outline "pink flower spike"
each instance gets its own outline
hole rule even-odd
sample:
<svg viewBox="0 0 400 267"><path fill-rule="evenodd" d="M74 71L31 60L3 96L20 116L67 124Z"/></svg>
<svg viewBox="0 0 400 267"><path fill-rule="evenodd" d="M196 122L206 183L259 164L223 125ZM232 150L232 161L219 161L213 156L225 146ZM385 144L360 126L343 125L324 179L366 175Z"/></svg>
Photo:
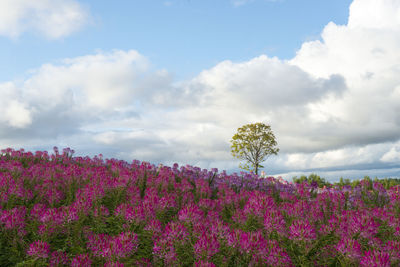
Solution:
<svg viewBox="0 0 400 267"><path fill-rule="evenodd" d="M364 257L362 258L360 262L360 266L371 267L390 267L391 265L390 256L389 254L385 252L373 251L367 251Z"/></svg>
<svg viewBox="0 0 400 267"><path fill-rule="evenodd" d="M216 267L216 265L210 262L206 261L198 261L196 262L195 263L195 267Z"/></svg>
<svg viewBox="0 0 400 267"><path fill-rule="evenodd" d="M361 249L361 245L355 240L351 238L345 238L347 237L343 238L342 238L335 247L338 252L352 259L358 259L360 258L362 254Z"/></svg>
<svg viewBox="0 0 400 267"><path fill-rule="evenodd" d="M50 248L49 244L40 240L39 240L30 244L27 253L30 257L31 256L39 258L49 258Z"/></svg>
<svg viewBox="0 0 400 267"><path fill-rule="evenodd" d="M67 254L64 252L58 251L56 251L51 254L50 259L49 266L52 267L67 265L69 265L69 260Z"/></svg>
<svg viewBox="0 0 400 267"><path fill-rule="evenodd" d="M215 254L219 252L220 245L216 235L214 234L208 234L204 231L201 236L194 246L195 256L196 254L197 258L202 258L202 256L204 256L208 259L209 259Z"/></svg>
<svg viewBox="0 0 400 267"><path fill-rule="evenodd" d="M72 259L71 266L72 267L91 267L91 263L92 263L88 255L86 254L81 254L76 256Z"/></svg>
<svg viewBox="0 0 400 267"><path fill-rule="evenodd" d="M292 240L312 240L316 239L316 235L315 230L309 223L308 221L298 220L293 222L291 226L290 225L289 238Z"/></svg>
<svg viewBox="0 0 400 267"><path fill-rule="evenodd" d="M124 267L124 264L119 262L108 262L104 264L104 267Z"/></svg>

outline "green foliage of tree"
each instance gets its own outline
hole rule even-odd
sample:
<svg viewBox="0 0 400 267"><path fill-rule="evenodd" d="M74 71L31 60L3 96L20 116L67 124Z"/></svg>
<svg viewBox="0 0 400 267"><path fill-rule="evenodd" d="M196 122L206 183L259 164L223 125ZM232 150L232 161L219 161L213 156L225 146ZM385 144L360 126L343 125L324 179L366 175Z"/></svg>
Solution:
<svg viewBox="0 0 400 267"><path fill-rule="evenodd" d="M385 189L388 189L395 186L400 185L400 179L398 178L386 178L378 180L383 185Z"/></svg>
<svg viewBox="0 0 400 267"><path fill-rule="evenodd" d="M297 176L293 177L293 182L296 183L300 184L301 183L306 182L311 185L312 183L316 183L317 184L319 188L321 188L325 186L327 187L331 187L333 185L324 179L326 178L321 178L319 175L315 174L310 174L308 177L304 175L303 175L298 178Z"/></svg>
<svg viewBox="0 0 400 267"><path fill-rule="evenodd" d="M240 164L239 167L246 170L250 171L254 171L255 174L258 175L258 170L264 167L260 164L264 161L271 155L275 155L279 152L275 138L270 126L262 123L254 123L245 125L238 129L236 134L232 137L231 144L231 152L233 156L239 159L247 161L245 164Z"/></svg>

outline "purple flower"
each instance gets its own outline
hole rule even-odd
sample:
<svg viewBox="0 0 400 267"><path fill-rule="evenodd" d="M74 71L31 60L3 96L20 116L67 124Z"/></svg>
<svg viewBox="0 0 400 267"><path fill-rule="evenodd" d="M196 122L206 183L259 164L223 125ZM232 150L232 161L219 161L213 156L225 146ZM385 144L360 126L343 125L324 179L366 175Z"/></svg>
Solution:
<svg viewBox="0 0 400 267"><path fill-rule="evenodd" d="M292 240L312 240L316 239L316 235L315 230L310 224L308 221L302 220L297 220L292 223L292 224L289 229L289 238Z"/></svg>
<svg viewBox="0 0 400 267"><path fill-rule="evenodd" d="M361 266L370 267L390 267L391 265L390 256L389 254L385 252L373 251L367 251L362 259L361 258L360 264Z"/></svg>
<svg viewBox="0 0 400 267"><path fill-rule="evenodd" d="M216 235L214 234L208 234L205 232L203 232L198 240L194 246L194 252L197 258L202 259L200 258L204 257L209 260L213 255L219 252L220 245Z"/></svg>
<svg viewBox="0 0 400 267"><path fill-rule="evenodd" d="M115 257L120 258L124 258L132 254L136 251L138 245L137 234L130 232L126 232L114 237L104 234L96 234L98 235L90 234L88 236L88 242L87 247L92 251L95 256L100 256L106 258L113 258Z"/></svg>
<svg viewBox="0 0 400 267"><path fill-rule="evenodd" d="M52 253L50 257L49 266L52 267L67 265L69 264L69 260L67 254L64 252L58 251L56 251Z"/></svg>
<svg viewBox="0 0 400 267"><path fill-rule="evenodd" d="M360 258L362 254L361 247L361 245L355 240L351 238L343 237L338 243L335 247L337 251L343 255L348 257L354 260Z"/></svg>
<svg viewBox="0 0 400 267"><path fill-rule="evenodd" d="M39 240L30 244L27 253L30 257L31 256L39 258L49 258L50 248L49 244L40 240Z"/></svg>
<svg viewBox="0 0 400 267"><path fill-rule="evenodd" d="M267 209L267 210L264 216L264 228L268 234L272 233L276 230L278 234L283 235L285 234L285 221L283 216L278 209L274 208L270 209Z"/></svg>
<svg viewBox="0 0 400 267"><path fill-rule="evenodd" d="M178 216L180 221L185 221L194 222L202 220L202 219L204 216L203 212L198 206L194 205L191 205L184 208L179 212Z"/></svg>
<svg viewBox="0 0 400 267"><path fill-rule="evenodd" d="M104 264L104 267L124 267L124 264L119 262L108 262Z"/></svg>
<svg viewBox="0 0 400 267"><path fill-rule="evenodd" d="M214 263L206 261L198 261L196 262L195 263L195 267L216 267L216 265Z"/></svg>
<svg viewBox="0 0 400 267"><path fill-rule="evenodd" d="M73 258L71 263L71 267L91 267L91 264L92 262L89 257L88 254L79 254Z"/></svg>

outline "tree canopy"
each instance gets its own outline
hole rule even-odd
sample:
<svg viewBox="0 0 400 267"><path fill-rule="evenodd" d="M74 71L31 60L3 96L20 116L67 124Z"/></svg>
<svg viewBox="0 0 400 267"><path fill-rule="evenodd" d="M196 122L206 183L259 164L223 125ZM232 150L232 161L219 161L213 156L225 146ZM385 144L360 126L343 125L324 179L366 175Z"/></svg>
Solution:
<svg viewBox="0 0 400 267"><path fill-rule="evenodd" d="M275 138L270 126L263 123L256 123L252 124L248 124L238 128L237 133L232 137L231 144L231 152L233 156L239 159L247 161L245 164L240 164L239 167L246 170L253 171L258 175L258 170L264 167L260 164L264 161L272 154L276 155L279 151Z"/></svg>

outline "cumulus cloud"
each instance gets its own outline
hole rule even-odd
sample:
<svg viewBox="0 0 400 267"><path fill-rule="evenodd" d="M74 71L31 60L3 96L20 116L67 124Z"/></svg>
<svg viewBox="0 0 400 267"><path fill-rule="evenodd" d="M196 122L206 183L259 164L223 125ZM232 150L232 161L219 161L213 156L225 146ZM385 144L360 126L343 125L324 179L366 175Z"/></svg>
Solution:
<svg viewBox="0 0 400 267"><path fill-rule="evenodd" d="M321 35L322 39L304 43L294 59L289 62L302 69L314 77L325 78L337 73L344 77L348 88L341 98L326 98L318 103L309 104L308 107L312 110L311 131L310 137L315 138L317 133L320 139L325 139L322 143L331 145L325 148L332 150L339 147L352 146L367 146L371 144L377 144L391 151L381 160L388 160L394 157L394 151L383 144L390 142L395 142L400 138L399 101L400 69L398 64L400 57L400 29L399 25L400 5L398 1L354 0L350 7L349 21L347 25L337 25L332 22L327 25ZM366 151L357 155L357 147L339 156L344 162L348 154L367 163L366 155L372 156L376 150ZM318 125L324 125L325 130L314 127ZM374 156L374 162L379 162L379 157ZM330 164L334 165L335 153ZM315 150L324 150L322 145ZM310 163L318 164L310 160Z"/></svg>
<svg viewBox="0 0 400 267"><path fill-rule="evenodd" d="M29 0L2 0L0 3L0 35L15 38L28 31L32 31L40 34L52 39L57 39L67 36L83 27L88 21L88 12L76 0L37 0L33 1Z"/></svg>
<svg viewBox="0 0 400 267"><path fill-rule="evenodd" d="M393 147L380 158L381 161L386 162L393 162L397 163L400 162L400 146L398 145Z"/></svg>
<svg viewBox="0 0 400 267"><path fill-rule="evenodd" d="M33 137L55 138L60 135L75 133L84 125L109 119L127 116L138 116L136 109L140 108L140 101L151 101L153 93L161 88L152 89L156 80L160 85L163 79L169 80L163 72L151 71L148 61L136 51L123 51L117 50L110 53L101 53L63 60L57 64L46 64L31 72L31 76L23 81L8 82L0 85L0 91L2 96L0 100L0 126L3 138L10 134L16 138Z"/></svg>
<svg viewBox="0 0 400 267"><path fill-rule="evenodd" d="M18 90L13 83L9 82L8 83L0 84L0 95L2 96L0 99L0 123L7 124L12 127L18 128L22 128L31 123L31 113L26 107L21 98Z"/></svg>

